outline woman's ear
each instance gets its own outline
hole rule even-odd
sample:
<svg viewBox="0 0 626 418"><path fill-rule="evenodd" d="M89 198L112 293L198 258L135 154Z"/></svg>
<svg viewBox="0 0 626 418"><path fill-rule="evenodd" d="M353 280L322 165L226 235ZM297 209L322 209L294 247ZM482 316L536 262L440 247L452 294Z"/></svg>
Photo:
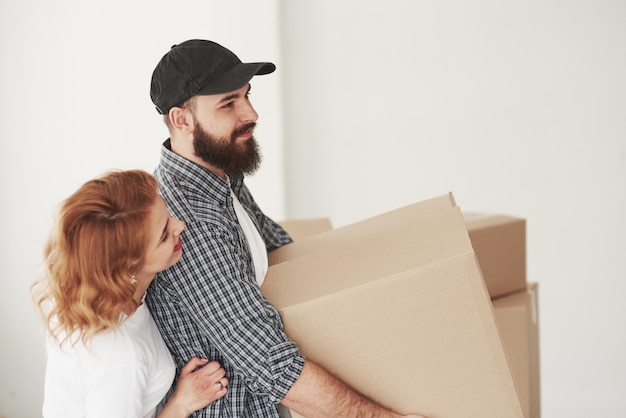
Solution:
<svg viewBox="0 0 626 418"><path fill-rule="evenodd" d="M189 133L193 132L194 128L194 121L191 112L187 109L179 107L174 107L169 110L168 117L171 124L175 129L183 132L184 133Z"/></svg>

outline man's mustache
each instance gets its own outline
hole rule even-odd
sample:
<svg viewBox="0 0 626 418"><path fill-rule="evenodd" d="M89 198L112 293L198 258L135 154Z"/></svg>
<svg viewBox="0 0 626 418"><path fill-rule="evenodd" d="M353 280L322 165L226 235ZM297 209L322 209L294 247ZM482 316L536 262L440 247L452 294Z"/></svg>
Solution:
<svg viewBox="0 0 626 418"><path fill-rule="evenodd" d="M231 138L233 141L238 137L242 135L247 132L247 131L255 128L256 124L255 122L251 122L251 123L246 124L235 130L232 135Z"/></svg>

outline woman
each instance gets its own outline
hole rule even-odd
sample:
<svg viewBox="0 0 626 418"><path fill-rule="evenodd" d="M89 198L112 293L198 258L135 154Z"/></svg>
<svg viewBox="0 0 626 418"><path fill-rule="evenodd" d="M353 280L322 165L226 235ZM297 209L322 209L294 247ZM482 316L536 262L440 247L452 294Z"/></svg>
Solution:
<svg viewBox="0 0 626 418"><path fill-rule="evenodd" d="M153 417L166 418L185 417L226 394L228 381L219 363L193 357L182 369L174 392L165 405L158 406L172 385L175 374L175 365L143 301L144 294L157 273L181 259L184 222L171 218L163 200L158 194L156 178L141 170L115 171L86 183L62 203L58 224L53 230L45 249L45 276L33 284L33 296L48 330L47 359L43 409L44 418L95 417Z"/></svg>

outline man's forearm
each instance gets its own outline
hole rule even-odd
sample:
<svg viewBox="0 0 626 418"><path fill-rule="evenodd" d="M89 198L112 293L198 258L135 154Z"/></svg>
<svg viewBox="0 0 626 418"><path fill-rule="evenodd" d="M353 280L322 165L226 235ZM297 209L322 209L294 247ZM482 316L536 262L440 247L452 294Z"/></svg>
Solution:
<svg viewBox="0 0 626 418"><path fill-rule="evenodd" d="M369 400L355 391L323 369L310 361L306 359L301 375L283 399L282 404L306 417L326 416L343 417L359 417L396 418L402 416Z"/></svg>

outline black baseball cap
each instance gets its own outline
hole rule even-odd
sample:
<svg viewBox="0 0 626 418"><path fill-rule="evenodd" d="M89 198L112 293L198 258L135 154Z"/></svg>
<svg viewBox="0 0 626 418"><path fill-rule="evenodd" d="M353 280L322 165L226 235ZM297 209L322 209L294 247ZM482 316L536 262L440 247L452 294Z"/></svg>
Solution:
<svg viewBox="0 0 626 418"><path fill-rule="evenodd" d="M151 98L159 114L167 114L171 108L180 105L190 98L197 95L210 95L227 93L238 89L245 85L254 75L262 75L272 73L277 67L272 63L266 62L243 63L233 52L213 41L194 39L173 46L162 58L157 65L152 75L150 91Z"/></svg>

